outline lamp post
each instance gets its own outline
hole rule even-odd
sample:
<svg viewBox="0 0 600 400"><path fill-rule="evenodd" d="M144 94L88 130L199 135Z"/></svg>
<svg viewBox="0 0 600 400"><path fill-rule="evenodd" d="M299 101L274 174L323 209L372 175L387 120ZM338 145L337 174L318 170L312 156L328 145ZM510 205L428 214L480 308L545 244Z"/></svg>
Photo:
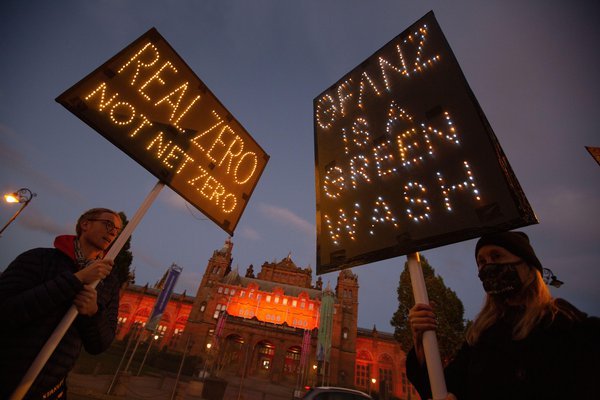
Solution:
<svg viewBox="0 0 600 400"><path fill-rule="evenodd" d="M141 372L153 342L152 339L154 339L154 341L158 341L160 337L159 335L155 334L153 336L152 334L148 341L148 346L146 352L137 372L137 376L141 376L140 375Z"/></svg>
<svg viewBox="0 0 600 400"><path fill-rule="evenodd" d="M205 354L204 365L202 371L202 378L206 378L209 374L207 373L207 369L209 366L208 360L209 358L212 354L211 353L212 344L213 343L210 342L206 343L206 349Z"/></svg>
<svg viewBox="0 0 600 400"><path fill-rule="evenodd" d="M17 191L13 193L5 194L4 197L6 202L11 203L19 203L23 204L21 207L12 217L0 231L0 236L4 231L16 218L30 202L32 198L36 196L36 194L31 192L31 190L27 188L22 188Z"/></svg>
<svg viewBox="0 0 600 400"><path fill-rule="evenodd" d="M374 386L375 385L377 381L376 378L371 378L369 384L369 395L371 395L372 385Z"/></svg>

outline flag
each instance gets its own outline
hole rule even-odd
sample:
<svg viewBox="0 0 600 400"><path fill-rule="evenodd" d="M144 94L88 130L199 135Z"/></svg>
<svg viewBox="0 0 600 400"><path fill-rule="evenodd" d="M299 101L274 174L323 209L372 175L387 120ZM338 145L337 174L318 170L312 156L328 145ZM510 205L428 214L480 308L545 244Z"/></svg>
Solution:
<svg viewBox="0 0 600 400"><path fill-rule="evenodd" d="M333 311L334 307L334 295L328 286L327 288L323 293L321 301L319 328L318 335L317 358L320 361L329 362L330 353L332 336Z"/></svg>
<svg viewBox="0 0 600 400"><path fill-rule="evenodd" d="M161 319L165 309L172 294L176 283L183 269L175 264L172 264L168 271L167 277L163 287L158 297L148 321L144 328L150 331L155 331L157 326Z"/></svg>
<svg viewBox="0 0 600 400"><path fill-rule="evenodd" d="M305 330L304 332L302 345L301 349L300 368L302 371L303 369L307 363L308 358L310 351L310 346L311 334L309 330Z"/></svg>

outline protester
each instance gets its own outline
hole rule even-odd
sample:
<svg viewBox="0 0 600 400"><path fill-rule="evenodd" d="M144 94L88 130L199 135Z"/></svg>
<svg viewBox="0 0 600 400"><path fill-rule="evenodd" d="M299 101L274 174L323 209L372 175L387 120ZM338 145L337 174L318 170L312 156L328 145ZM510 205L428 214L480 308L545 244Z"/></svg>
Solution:
<svg viewBox="0 0 600 400"><path fill-rule="evenodd" d="M482 236L477 243L475 253L480 278L487 293L484 306L467 331L465 343L444 370L449 400L493 399L590 399L599 397L600 357L600 319L588 316L564 300L552 297L543 278L543 267L530 244L528 236L521 232L504 232ZM409 312L409 322L413 336L414 346L407 356L407 375L423 399L431 398L422 342L423 332L436 329L436 319L433 307L417 303Z"/></svg>
<svg viewBox="0 0 600 400"><path fill-rule="evenodd" d="M122 224L120 216L110 209L95 208L84 213L76 223L77 236L63 235L55 239L54 248L38 248L27 251L18 256L0 276L0 308L3 319L3 328L0 332L0 399L6 399L13 392L50 336L73 303L79 314L34 382L25 399L66 399L66 377L78 358L82 345L90 354L98 354L107 349L114 338L117 324L119 293L118 279L113 270L113 260L101 259L120 231ZM90 285L97 280L101 280L95 289Z"/></svg>

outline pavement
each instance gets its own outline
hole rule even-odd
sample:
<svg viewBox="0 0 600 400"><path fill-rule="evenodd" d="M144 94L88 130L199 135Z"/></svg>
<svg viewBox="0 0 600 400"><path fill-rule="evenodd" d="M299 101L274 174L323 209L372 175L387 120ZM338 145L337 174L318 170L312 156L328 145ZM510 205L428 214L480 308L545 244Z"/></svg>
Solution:
<svg viewBox="0 0 600 400"><path fill-rule="evenodd" d="M138 400L158 400L162 399L177 400L213 400L221 399L218 395L212 398L202 398L203 381L197 380L179 381L175 390L175 377L164 375L149 375L139 376L123 375L112 384L111 394L106 394L114 378L114 375L103 375L83 374L71 372L67 381L69 400L89 400L93 399L108 400L121 400L125 399ZM222 400L292 400L293 390L288 387L273 384L265 380L250 378L245 378L240 388L240 377L228 376L226 389L223 395Z"/></svg>

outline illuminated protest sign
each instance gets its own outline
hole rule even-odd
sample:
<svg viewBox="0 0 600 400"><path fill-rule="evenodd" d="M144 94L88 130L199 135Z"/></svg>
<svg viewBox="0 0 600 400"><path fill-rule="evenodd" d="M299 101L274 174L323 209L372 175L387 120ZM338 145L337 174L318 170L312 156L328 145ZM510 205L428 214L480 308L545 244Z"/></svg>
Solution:
<svg viewBox="0 0 600 400"><path fill-rule="evenodd" d="M59 96L56 100L143 166L150 172L210 218L228 233L232 234L265 167L269 157L158 32L154 27L79 82Z"/></svg>
<svg viewBox="0 0 600 400"><path fill-rule="evenodd" d="M317 214L317 273L320 274L470 239L494 230L509 229L536 223L536 218L485 116L471 90L432 12L430 12L314 99L314 114Z"/></svg>

